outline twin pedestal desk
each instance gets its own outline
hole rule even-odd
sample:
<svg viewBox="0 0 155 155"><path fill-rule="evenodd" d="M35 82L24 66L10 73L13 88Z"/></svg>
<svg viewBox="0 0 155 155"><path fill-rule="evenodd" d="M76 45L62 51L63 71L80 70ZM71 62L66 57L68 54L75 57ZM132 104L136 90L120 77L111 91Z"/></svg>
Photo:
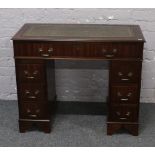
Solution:
<svg viewBox="0 0 155 155"><path fill-rule="evenodd" d="M145 40L138 25L108 25L86 24L25 24L16 34L12 39L13 40L15 64L16 69L17 91L18 95L19 117L19 128L20 132L24 132L31 128L34 123L42 130L48 134L51 130L51 117L56 97L55 87L54 60L57 59L65 59L66 61L70 59L79 60L108 60L110 64L109 69L109 92L108 103L107 130L107 134L111 135L119 129L124 128L128 130L133 135L138 135L138 125L139 105L141 81L141 73L143 53L143 47ZM47 63L50 63L51 72L47 73ZM46 78L48 73L50 77L50 79Z"/></svg>

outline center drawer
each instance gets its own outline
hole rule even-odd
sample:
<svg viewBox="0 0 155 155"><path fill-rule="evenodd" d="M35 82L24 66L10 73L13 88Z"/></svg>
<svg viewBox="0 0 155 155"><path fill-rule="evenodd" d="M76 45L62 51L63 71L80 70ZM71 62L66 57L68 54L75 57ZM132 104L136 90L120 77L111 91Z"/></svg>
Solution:
<svg viewBox="0 0 155 155"><path fill-rule="evenodd" d="M31 57L52 58L92 58L113 59L119 59L126 58L130 59L134 58L134 59L138 58L142 58L142 47L143 47L141 43L129 42L125 42L121 43L115 42L112 43L108 42L14 42L14 51L15 57L27 57L31 56Z"/></svg>

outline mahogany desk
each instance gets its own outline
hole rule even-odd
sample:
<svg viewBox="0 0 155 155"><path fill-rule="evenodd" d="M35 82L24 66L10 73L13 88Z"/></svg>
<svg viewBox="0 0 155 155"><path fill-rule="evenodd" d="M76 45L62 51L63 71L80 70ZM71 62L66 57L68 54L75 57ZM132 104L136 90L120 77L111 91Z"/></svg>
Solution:
<svg viewBox="0 0 155 155"><path fill-rule="evenodd" d="M145 41L139 26L137 25L108 25L86 24L25 24L17 33L13 38L14 52L16 72L19 112L19 128L20 132L24 132L30 128L35 123L42 131L49 133L51 124L51 112L54 107L54 102L56 98L54 75L54 59L73 59L78 60L87 59L94 60L100 59L110 61L109 74L109 93L108 106L107 129L107 134L110 135L121 128L125 128L133 135L138 135L138 126L139 104L141 80L141 72L143 53L143 45ZM50 63L51 67L50 76L50 86L48 84L46 64ZM48 100L51 100L53 104L49 104ZM50 92L47 86L51 87Z"/></svg>

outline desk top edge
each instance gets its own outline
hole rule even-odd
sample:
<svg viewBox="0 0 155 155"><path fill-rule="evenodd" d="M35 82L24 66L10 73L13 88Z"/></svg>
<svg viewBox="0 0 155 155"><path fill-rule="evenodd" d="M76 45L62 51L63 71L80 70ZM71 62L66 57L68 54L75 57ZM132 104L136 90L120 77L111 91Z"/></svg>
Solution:
<svg viewBox="0 0 155 155"><path fill-rule="evenodd" d="M79 41L84 42L88 41L93 42L109 42L107 41L113 42L117 42L121 41L126 42L145 42L145 39L143 35L139 25L133 25L115 24L76 24L60 23L62 24L54 23L51 24L47 23L25 23L21 28L12 38L12 40L17 41ZM96 29L99 28L106 26L107 27L112 26L117 27L121 26L122 27L131 27L134 33L135 33L135 37L76 37L58 36L46 36L42 37L42 36L37 37L27 36L23 36L23 33L29 28L33 26L54 26L52 25L57 26L74 26L87 26L89 27L94 26Z"/></svg>

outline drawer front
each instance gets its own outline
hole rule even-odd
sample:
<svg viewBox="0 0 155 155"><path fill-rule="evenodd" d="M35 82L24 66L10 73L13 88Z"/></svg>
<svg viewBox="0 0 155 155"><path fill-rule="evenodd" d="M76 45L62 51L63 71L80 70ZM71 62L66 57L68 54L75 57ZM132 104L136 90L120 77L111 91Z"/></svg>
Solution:
<svg viewBox="0 0 155 155"><path fill-rule="evenodd" d="M97 58L110 59L114 59L133 58L141 58L142 56L142 50L140 49L140 45L135 43L89 43L75 42L73 43L60 43L50 44L50 48L51 46L53 50L53 52L51 52L51 56L56 57L65 57L82 58Z"/></svg>
<svg viewBox="0 0 155 155"><path fill-rule="evenodd" d="M44 91L46 91L44 87L45 87L44 85L30 84L22 84L19 86L19 90L20 94L19 94L21 102L22 101L38 101L45 100L46 98L46 94L48 94Z"/></svg>
<svg viewBox="0 0 155 155"><path fill-rule="evenodd" d="M20 105L19 114L20 112L20 118L27 119L42 119L49 118L49 115L50 113L48 109L49 109L47 104L46 104L42 102L36 102L38 103L31 101L33 102L28 101L30 102L22 102Z"/></svg>
<svg viewBox="0 0 155 155"><path fill-rule="evenodd" d="M18 71L16 71L18 78L19 81L24 82L31 82L35 83L39 82L41 83L45 81L45 70L44 65L38 64L20 64L16 65L16 70Z"/></svg>
<svg viewBox="0 0 155 155"><path fill-rule="evenodd" d="M52 58L94 58L113 59L132 58L141 58L142 56L142 45L139 43L109 43L107 42L103 43L95 42L97 43L91 42L51 42L47 43L39 42L24 42L26 43L20 42L14 42L14 49L15 57L25 56L24 57L30 56L33 57Z"/></svg>
<svg viewBox="0 0 155 155"><path fill-rule="evenodd" d="M111 81L114 83L135 83L140 81L141 73L141 66L142 62L140 61L126 61L122 62L115 61L111 62Z"/></svg>
<svg viewBox="0 0 155 155"><path fill-rule="evenodd" d="M118 107L113 107L110 109L109 116L110 121L114 121L125 122L129 122L127 121L131 122L129 121L133 122L138 120L138 108L136 107L120 106L116 106Z"/></svg>
<svg viewBox="0 0 155 155"><path fill-rule="evenodd" d="M14 42L14 54L16 58L16 56L27 57L25 56L30 57L38 57L42 56L40 55L41 51L43 53L47 50L48 46L47 48L48 44L46 43L40 42L36 43L34 43L28 42L30 43L24 42Z"/></svg>
<svg viewBox="0 0 155 155"><path fill-rule="evenodd" d="M125 85L127 86L112 86L111 93L111 102L117 104L137 104L138 102L138 87L136 85L132 86L131 85L129 86Z"/></svg>

